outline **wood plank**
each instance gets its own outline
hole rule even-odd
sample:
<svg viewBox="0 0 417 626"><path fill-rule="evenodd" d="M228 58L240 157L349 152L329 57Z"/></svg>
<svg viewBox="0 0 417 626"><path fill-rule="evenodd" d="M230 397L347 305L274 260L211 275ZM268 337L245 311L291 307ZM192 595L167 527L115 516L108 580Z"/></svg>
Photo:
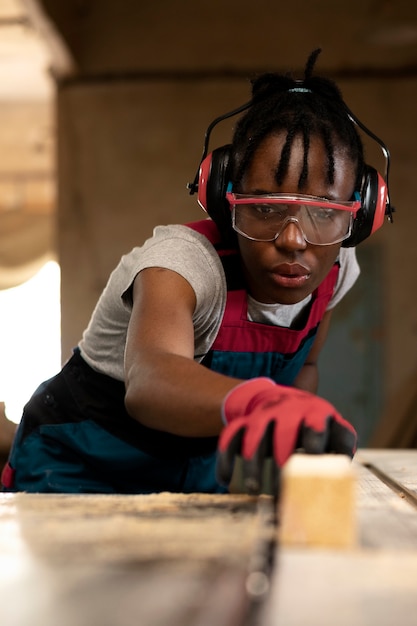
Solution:
<svg viewBox="0 0 417 626"><path fill-rule="evenodd" d="M258 626L415 626L417 611L417 552L373 551L302 550L287 548L281 550L277 556L277 566L271 584L271 593Z"/></svg>
<svg viewBox="0 0 417 626"><path fill-rule="evenodd" d="M279 505L279 538L282 545L313 547L321 546L351 548L356 542L355 491L356 475L350 459L346 455L326 454L320 455L296 454L291 457L282 470L282 495Z"/></svg>
<svg viewBox="0 0 417 626"><path fill-rule="evenodd" d="M241 495L165 494L136 496L0 494L0 624L6 626L85 626L96 624L104 626L207 626L213 624L232 626L242 624L251 601L246 588L248 573L262 537L263 521L262 506L269 500Z"/></svg>
<svg viewBox="0 0 417 626"><path fill-rule="evenodd" d="M147 496L7 494L0 494L0 520L3 527L7 519L9 525L6 533L0 533L0 554L23 554L29 551L47 562L58 566L69 561L79 565L92 562L99 564L183 558L186 553L188 560L214 560L221 559L224 563L239 564L245 563L258 539L261 521L258 515L258 498L242 495L222 495L161 493ZM10 534L19 537L19 542L10 544Z"/></svg>
<svg viewBox="0 0 417 626"><path fill-rule="evenodd" d="M368 466L373 463L409 488L413 488L416 456L416 451L366 451L359 452L352 465L357 473L356 505L358 529L358 547L352 550L306 549L281 546L276 555L276 566L272 576L270 593L262 613L260 626L351 626L374 626L392 626L397 623L403 626L415 626L417 609L417 510L413 505L381 480Z"/></svg>
<svg viewBox="0 0 417 626"><path fill-rule="evenodd" d="M414 501L414 493L417 497L417 450L376 450L369 449L358 451L353 462L361 476L358 485L358 502L357 511L359 523L361 544L365 547L384 549L417 549L417 513ZM409 490L410 498L406 497Z"/></svg>
<svg viewBox="0 0 417 626"><path fill-rule="evenodd" d="M116 567L76 566L70 563L66 569L44 567L40 564L22 577L5 582L1 587L0 621L3 626L206 626L217 624L224 626L237 626L244 623L247 598L245 594L244 573L237 568L222 567L221 563L188 562L185 558L183 563L161 562L140 563Z"/></svg>
<svg viewBox="0 0 417 626"><path fill-rule="evenodd" d="M402 450L386 449L365 449L367 450L360 449L355 456L355 462L367 466L371 466L376 468L410 492L415 495L417 502L417 450L411 449Z"/></svg>
<svg viewBox="0 0 417 626"><path fill-rule="evenodd" d="M413 506L379 479L376 475L357 462L356 469L358 474L356 504L358 535L358 543L364 548L371 548L383 550L397 549L402 550L417 550L417 511Z"/></svg>
<svg viewBox="0 0 417 626"><path fill-rule="evenodd" d="M414 626L417 607L417 509L370 470L368 451L361 452L352 464L357 474L356 506L360 544L351 550L278 547L271 579L267 568L271 545L271 498L267 496L184 494L158 494L147 496L0 494L0 624L7 626L138 626L241 626L249 624L260 626L393 626ZM385 452L371 457L384 470L412 487L415 454L397 452L387 456Z"/></svg>
<svg viewBox="0 0 417 626"><path fill-rule="evenodd" d="M306 455L294 455L283 469L283 491L280 510L279 538L282 546L329 547L352 547L356 540L363 548L388 549L417 549L417 511L399 489L395 490L383 482L368 466L371 459L387 472L387 476L397 477L410 486L415 479L411 474L413 463L408 464L408 460L417 461L417 455L412 451L399 459L397 454L362 455L351 464L347 459L331 455L314 456ZM334 461L346 461L347 467L343 466L343 472L335 471Z"/></svg>

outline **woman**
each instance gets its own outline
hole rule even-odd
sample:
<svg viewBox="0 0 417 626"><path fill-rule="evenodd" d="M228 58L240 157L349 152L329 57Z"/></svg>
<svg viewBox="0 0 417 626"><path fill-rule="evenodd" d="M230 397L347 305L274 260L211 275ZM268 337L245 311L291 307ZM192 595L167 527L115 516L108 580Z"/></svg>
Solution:
<svg viewBox="0 0 417 626"><path fill-rule="evenodd" d="M61 492L144 493L163 491L226 492L236 457L242 455L248 490L257 492L265 458L272 457L278 469L298 447L310 453L331 452L354 455L357 433L330 403L315 395L318 383L317 360L327 334L332 310L354 283L359 273L354 246L381 226L388 204L386 185L380 174L364 163L362 142L336 84L311 74L319 51L310 54L303 81L268 73L253 81L252 98L237 125L231 145L219 148L202 160L197 180L191 187L210 217L192 224L156 227L153 237L123 257L111 275L75 353L57 376L40 386L26 406L2 480L5 491Z"/></svg>

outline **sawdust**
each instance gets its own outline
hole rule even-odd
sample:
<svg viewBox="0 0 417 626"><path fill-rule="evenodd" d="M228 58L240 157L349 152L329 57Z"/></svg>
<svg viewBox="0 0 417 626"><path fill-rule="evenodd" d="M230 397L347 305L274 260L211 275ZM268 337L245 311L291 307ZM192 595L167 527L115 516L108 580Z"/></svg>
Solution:
<svg viewBox="0 0 417 626"><path fill-rule="evenodd" d="M63 563L67 560L81 564L93 561L97 563L140 563L186 559L188 561L220 562L232 565L246 563L263 531L263 521L259 513L259 498L238 494L232 495L184 494L160 493L159 494L126 496L86 495L3 494L0 498L0 519L13 518L19 524L22 540L35 556L50 563ZM0 547L1 552L7 551L7 540Z"/></svg>

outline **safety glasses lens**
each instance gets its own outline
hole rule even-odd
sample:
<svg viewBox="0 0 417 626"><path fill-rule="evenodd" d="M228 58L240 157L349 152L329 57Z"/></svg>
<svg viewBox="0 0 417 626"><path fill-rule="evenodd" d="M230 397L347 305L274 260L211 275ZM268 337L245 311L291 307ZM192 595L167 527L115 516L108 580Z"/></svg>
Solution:
<svg viewBox="0 0 417 626"><path fill-rule="evenodd" d="M311 206L304 204L270 204L266 203L260 203L234 204L232 214L233 226L237 232L251 239L261 241L274 241L289 222L296 222L301 230L306 241L312 244L321 245L328 245L342 241L348 237L351 230L353 214L349 211L329 208L325 205Z"/></svg>

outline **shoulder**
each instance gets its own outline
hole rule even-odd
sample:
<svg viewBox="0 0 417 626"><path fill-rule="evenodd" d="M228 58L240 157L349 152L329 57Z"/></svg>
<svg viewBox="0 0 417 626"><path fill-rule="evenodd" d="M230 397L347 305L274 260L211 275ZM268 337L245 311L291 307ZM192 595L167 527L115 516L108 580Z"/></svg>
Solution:
<svg viewBox="0 0 417 626"><path fill-rule="evenodd" d="M218 256L213 246L207 238L202 234L184 225L178 224L172 225L158 226L153 230L153 235L140 246L134 248L127 254L122 257L121 263L127 264L132 263L138 263L147 264L152 258L157 258L162 260L166 259L167 264L180 258L184 254L187 256L191 254L217 260ZM171 259L173 250L175 253Z"/></svg>
<svg viewBox="0 0 417 626"><path fill-rule="evenodd" d="M354 247L342 248L340 250L338 259L340 267L337 282L333 296L329 304L328 309L333 308L354 285L360 274L360 269L356 255L356 250Z"/></svg>
<svg viewBox="0 0 417 626"><path fill-rule="evenodd" d="M123 276L123 286L122 293L126 296L137 274L144 269L152 267L160 267L174 271L182 276L190 283L196 294L197 300L205 299L209 293L216 295L219 289L223 289L225 284L224 273L219 256L210 241L202 234L184 225L176 224L177 225L157 226L154 230L153 235L142 246L133 248L129 253L123 256L117 270L120 276Z"/></svg>
<svg viewBox="0 0 417 626"><path fill-rule="evenodd" d="M338 259L340 264L340 270L339 274L345 279L350 276L354 283L360 273L360 269L356 254L356 247L343 248L343 246L340 250Z"/></svg>

